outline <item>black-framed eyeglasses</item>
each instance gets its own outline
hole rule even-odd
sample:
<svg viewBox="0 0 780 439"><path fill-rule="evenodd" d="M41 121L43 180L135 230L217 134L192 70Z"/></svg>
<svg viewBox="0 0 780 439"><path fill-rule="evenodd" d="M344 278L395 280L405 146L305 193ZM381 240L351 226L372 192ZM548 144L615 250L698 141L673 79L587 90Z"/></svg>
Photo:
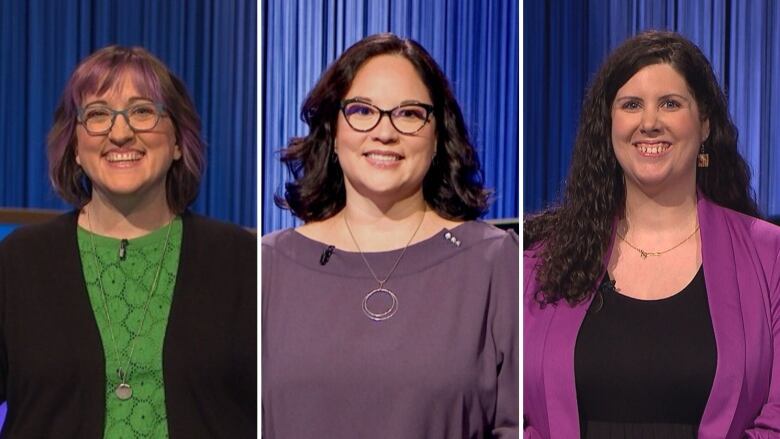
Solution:
<svg viewBox="0 0 780 439"><path fill-rule="evenodd" d="M119 110L113 109L105 105L96 104L78 108L78 120L85 128L89 134L96 135L102 135L110 132L118 115L122 115L130 128L135 132L142 132L151 130L156 127L161 117L166 116L163 103L153 102L143 102L134 104L123 110Z"/></svg>
<svg viewBox="0 0 780 439"><path fill-rule="evenodd" d="M383 116L387 115L394 128L402 134L413 134L419 131L430 121L430 117L434 110L432 105L424 103L407 103L388 110L383 110L376 106L358 99L349 99L341 102L341 111L350 127L359 132L369 132L377 126Z"/></svg>

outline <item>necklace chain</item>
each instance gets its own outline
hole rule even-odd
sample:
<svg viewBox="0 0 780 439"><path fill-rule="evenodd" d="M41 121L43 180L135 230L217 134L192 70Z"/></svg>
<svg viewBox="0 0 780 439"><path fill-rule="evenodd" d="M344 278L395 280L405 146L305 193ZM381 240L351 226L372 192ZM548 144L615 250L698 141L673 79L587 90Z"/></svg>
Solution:
<svg viewBox="0 0 780 439"><path fill-rule="evenodd" d="M663 251L651 252L646 251L636 246L631 243L622 235L618 232L616 233L618 237L630 247L635 250L639 252L642 259L646 259L649 256L660 256L677 248L687 241L696 234L699 230L699 225L697 224L694 231L679 243Z"/></svg>
<svg viewBox="0 0 780 439"><path fill-rule="evenodd" d="M427 204L424 209L423 214L413 233L409 239L384 280L380 280L367 260L354 235L347 219L346 212L343 216L345 224L351 238L363 260L366 266L369 270L376 281L380 285L379 288L383 288L384 285L394 272L412 241L421 227L427 212Z"/></svg>
<svg viewBox="0 0 780 439"><path fill-rule="evenodd" d="M100 266L94 239L94 232L89 211L85 209L86 214L89 227L89 236L96 270L98 270L97 279L110 336L112 341L114 353L116 361L119 366L117 373L121 382L117 387L117 394L120 399L126 399L130 397L131 393L131 389L128 383L128 379L130 374L131 361L136 343L139 337L148 314L148 310L153 294L156 289L162 267L167 251L171 230L173 223L173 218L168 224L164 246L156 272L145 303L141 321L137 330L130 343L130 349L127 357L125 369L121 367L122 361L116 341L110 316L106 294L103 285L100 272Z"/></svg>

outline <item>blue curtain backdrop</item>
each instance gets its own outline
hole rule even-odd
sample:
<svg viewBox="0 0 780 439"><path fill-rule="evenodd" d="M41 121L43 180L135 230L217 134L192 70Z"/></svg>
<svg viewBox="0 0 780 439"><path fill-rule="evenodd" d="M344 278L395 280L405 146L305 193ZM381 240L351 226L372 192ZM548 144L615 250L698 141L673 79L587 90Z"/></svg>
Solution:
<svg viewBox="0 0 780 439"><path fill-rule="evenodd" d="M524 212L534 212L552 202L560 192L567 170L581 103L586 85L610 50L630 36L647 29L666 29L680 32L698 45L711 62L718 78L728 97L730 113L739 130L739 149L753 171L752 183L762 214L773 215L780 213L780 126L772 112L780 100L780 3L773 0L593 0L586 1L551 0L544 2L525 2L524 7L524 197Z"/></svg>
<svg viewBox="0 0 780 439"><path fill-rule="evenodd" d="M143 46L160 58L187 84L202 120L204 138L208 144L207 169L194 210L207 215L251 227L256 227L257 135L256 91L257 7L255 0L146 0L140 1L66 0L0 0L0 125L0 206L68 209L50 187L46 171L45 140L58 99L70 74L80 60L95 50L110 44Z"/></svg>
<svg viewBox="0 0 780 439"><path fill-rule="evenodd" d="M462 0L266 0L263 6L263 64L262 233L299 224L289 213L273 205L273 195L283 193L283 183L290 177L278 160L280 151L292 136L306 135L308 129L299 118L300 107L306 95L329 64L348 47L367 35L387 31L417 40L428 50L441 66L451 81L481 159L487 185L496 190L496 200L486 218L518 217L518 4L516 0L497 0L482 2Z"/></svg>

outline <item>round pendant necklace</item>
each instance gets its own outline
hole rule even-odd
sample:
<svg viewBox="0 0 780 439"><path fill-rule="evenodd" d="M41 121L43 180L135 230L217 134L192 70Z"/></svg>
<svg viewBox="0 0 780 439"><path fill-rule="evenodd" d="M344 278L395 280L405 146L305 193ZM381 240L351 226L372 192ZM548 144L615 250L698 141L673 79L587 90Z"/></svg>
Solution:
<svg viewBox="0 0 780 439"><path fill-rule="evenodd" d="M123 400L127 400L131 398L133 393L132 388L129 383L130 368L135 345L141 333L148 311L151 299L155 291L168 246L171 230L174 221L173 219L168 223L165 241L159 263L145 303L141 321L137 330L133 338L131 339L129 352L124 368L121 367L122 362L116 341L108 308L107 299L99 271L97 274L97 279L110 336L112 341L116 363L120 366L117 370L119 382L115 389L115 394L118 399ZM89 234L95 266L98 271L100 266L95 245L93 229L90 216L89 211L85 209L86 214L89 227Z"/></svg>
<svg viewBox="0 0 780 439"><path fill-rule="evenodd" d="M345 213L343 217L347 229L351 238L363 260L364 263L379 286L366 294L362 302L362 309L364 314L370 319L376 321L383 321L388 319L394 315L398 309L398 299L395 293L389 289L385 288L384 286L395 270L410 244L419 230L424 220L427 210L427 204L424 208L423 214L416 228L393 265L386 277L382 280L380 280L368 262L357 241L351 229ZM369 299L376 295L386 295L391 299L391 304L385 311L377 313L370 310L368 306Z"/></svg>

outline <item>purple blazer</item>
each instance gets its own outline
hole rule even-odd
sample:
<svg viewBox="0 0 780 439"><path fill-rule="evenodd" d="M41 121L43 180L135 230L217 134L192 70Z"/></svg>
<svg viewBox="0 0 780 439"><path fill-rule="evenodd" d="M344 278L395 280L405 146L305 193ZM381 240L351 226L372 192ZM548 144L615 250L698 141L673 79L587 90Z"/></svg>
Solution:
<svg viewBox="0 0 780 439"><path fill-rule="evenodd" d="M715 377L698 431L698 439L751 438L780 438L780 260L780 228L771 224L719 206L700 195L698 205L704 275L717 350L717 363ZM574 348L579 329L591 300L573 307L564 302L542 308L532 299L538 288L536 270L539 259L535 250L524 251L524 402L525 438L571 439L580 437L574 368Z"/></svg>

